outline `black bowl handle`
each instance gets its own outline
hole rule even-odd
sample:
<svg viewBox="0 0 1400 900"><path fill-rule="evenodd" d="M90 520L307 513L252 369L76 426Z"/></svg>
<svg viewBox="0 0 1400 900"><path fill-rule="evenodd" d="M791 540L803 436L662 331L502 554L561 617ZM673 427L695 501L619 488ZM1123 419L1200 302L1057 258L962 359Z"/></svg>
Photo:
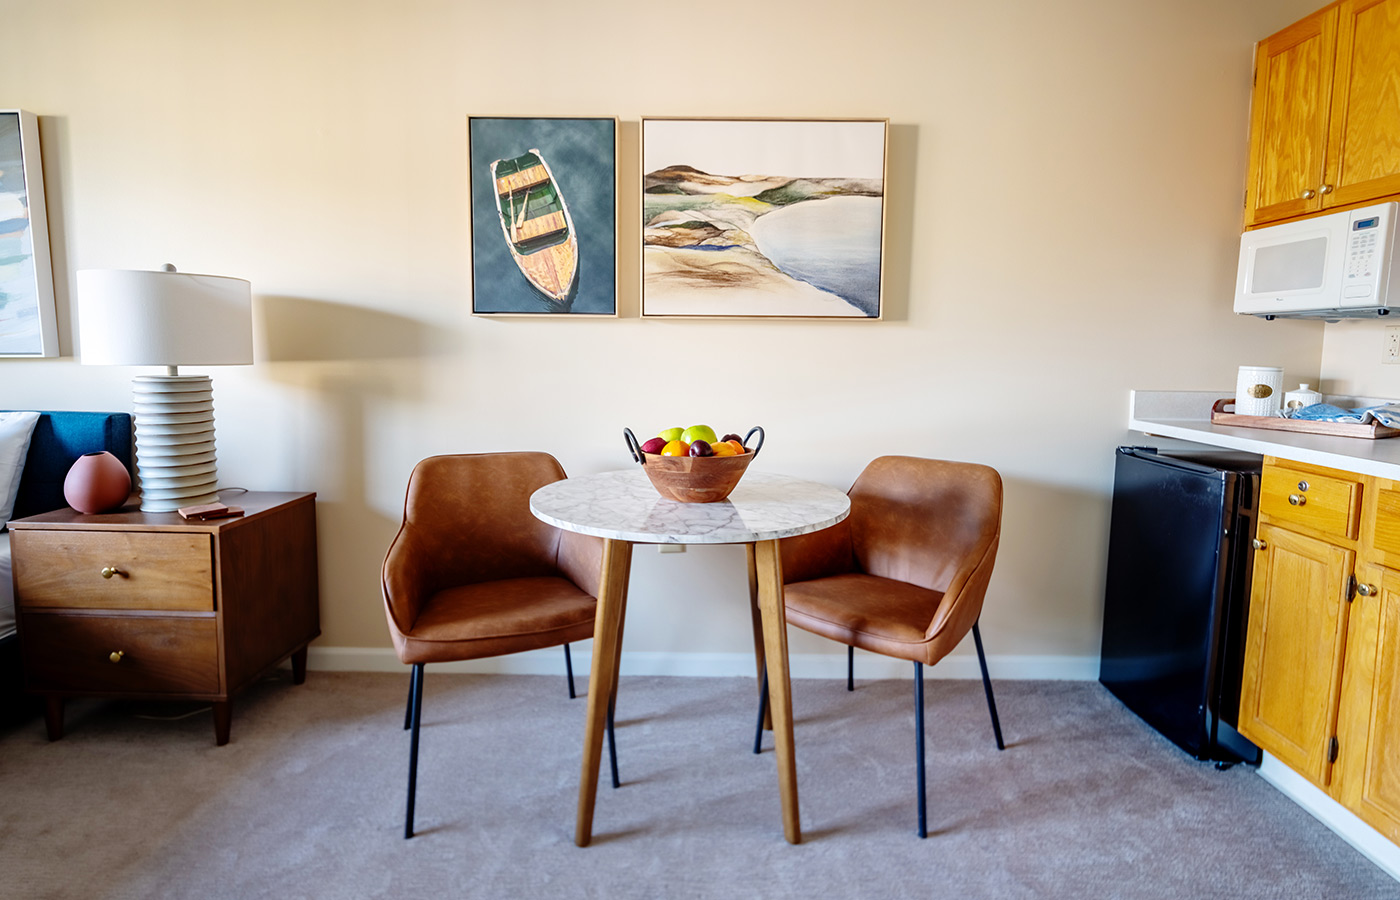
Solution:
<svg viewBox="0 0 1400 900"><path fill-rule="evenodd" d="M748 442L756 431L759 436L758 445L753 450L753 454L755 459L763 445L764 439L764 429L759 426L753 426L745 436L741 443L747 448Z"/></svg>
<svg viewBox="0 0 1400 900"><path fill-rule="evenodd" d="M643 465L646 463L645 456L634 434L629 428L624 427L624 439L635 461Z"/></svg>

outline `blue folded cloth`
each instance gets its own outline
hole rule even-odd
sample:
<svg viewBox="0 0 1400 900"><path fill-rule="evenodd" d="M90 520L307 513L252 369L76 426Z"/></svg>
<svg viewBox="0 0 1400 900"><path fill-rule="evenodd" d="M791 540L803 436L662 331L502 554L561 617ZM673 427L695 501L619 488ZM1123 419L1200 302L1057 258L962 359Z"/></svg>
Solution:
<svg viewBox="0 0 1400 900"><path fill-rule="evenodd" d="M1317 403L1294 410L1288 418L1303 420L1363 424L1368 424L1373 420L1389 427L1400 427L1400 403L1384 404L1365 408L1345 409L1328 403Z"/></svg>

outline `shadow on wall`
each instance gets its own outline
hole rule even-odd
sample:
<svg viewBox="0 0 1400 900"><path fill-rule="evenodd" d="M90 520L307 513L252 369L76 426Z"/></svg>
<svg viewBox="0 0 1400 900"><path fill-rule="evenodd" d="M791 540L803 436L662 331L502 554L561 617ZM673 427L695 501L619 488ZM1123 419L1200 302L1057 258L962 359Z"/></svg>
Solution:
<svg viewBox="0 0 1400 900"><path fill-rule="evenodd" d="M413 319L359 306L305 298L261 295L259 300L264 347L260 357L270 378L305 389L310 414L298 430L306 445L295 452L298 460L316 469L302 474L318 487L323 643L333 646L365 646L386 639L377 601L380 563L399 525L398 519L379 514L370 503L367 483L371 438L384 427L375 410L411 403L423 395L422 359L443 353L460 351L460 346L448 347L444 330Z"/></svg>
<svg viewBox="0 0 1400 900"><path fill-rule="evenodd" d="M260 295L258 299L265 341L262 359L270 362L384 360L433 356L433 335L437 331L424 322L364 307L307 298Z"/></svg>
<svg viewBox="0 0 1400 900"><path fill-rule="evenodd" d="M989 642L996 633L997 653L1034 653L1036 647L1056 647L1058 655L1097 656L1100 648L1103 599L1111 495L1004 476L1004 509L1000 549L983 616L984 632Z"/></svg>

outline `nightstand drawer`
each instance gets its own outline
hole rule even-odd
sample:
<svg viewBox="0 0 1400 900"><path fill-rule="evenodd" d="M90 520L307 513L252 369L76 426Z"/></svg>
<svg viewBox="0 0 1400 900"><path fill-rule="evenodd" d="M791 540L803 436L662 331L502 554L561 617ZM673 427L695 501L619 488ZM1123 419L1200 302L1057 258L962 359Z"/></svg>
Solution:
<svg viewBox="0 0 1400 900"><path fill-rule="evenodd" d="M17 605L23 608L68 608L213 611L214 601L211 537L204 533L14 530L12 540Z"/></svg>
<svg viewBox="0 0 1400 900"><path fill-rule="evenodd" d="M219 683L216 621L213 617L121 616L22 612L19 625L29 689L108 693L219 693Z"/></svg>

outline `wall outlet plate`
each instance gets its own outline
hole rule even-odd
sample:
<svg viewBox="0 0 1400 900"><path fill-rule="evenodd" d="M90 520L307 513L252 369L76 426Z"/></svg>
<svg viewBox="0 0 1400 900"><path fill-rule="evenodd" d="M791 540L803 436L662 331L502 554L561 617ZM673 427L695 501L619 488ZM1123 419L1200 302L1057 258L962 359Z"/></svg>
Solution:
<svg viewBox="0 0 1400 900"><path fill-rule="evenodd" d="M1386 326L1384 332L1384 338L1382 358L1382 364L1400 364L1400 326Z"/></svg>

